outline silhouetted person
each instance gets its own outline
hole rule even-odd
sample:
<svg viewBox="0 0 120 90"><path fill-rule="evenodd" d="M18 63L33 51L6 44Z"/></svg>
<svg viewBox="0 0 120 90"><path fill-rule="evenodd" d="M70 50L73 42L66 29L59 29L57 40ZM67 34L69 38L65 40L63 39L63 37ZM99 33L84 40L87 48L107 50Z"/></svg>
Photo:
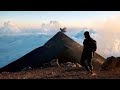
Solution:
<svg viewBox="0 0 120 90"><path fill-rule="evenodd" d="M93 74L93 73L92 70L93 72L93 67L91 61L92 57L94 56L94 52L95 52L97 48L96 43L96 41L91 38L88 31L87 31L84 33L85 39L83 43L83 51L81 57L81 61L80 62L83 67L85 67L85 68L89 73Z"/></svg>

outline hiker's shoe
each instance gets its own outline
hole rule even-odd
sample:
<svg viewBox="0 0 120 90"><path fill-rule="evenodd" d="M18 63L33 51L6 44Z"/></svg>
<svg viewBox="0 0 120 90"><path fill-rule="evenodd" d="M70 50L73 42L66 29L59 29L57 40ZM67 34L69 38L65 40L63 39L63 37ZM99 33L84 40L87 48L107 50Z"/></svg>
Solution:
<svg viewBox="0 0 120 90"><path fill-rule="evenodd" d="M93 74L92 70L91 72L90 70L90 74Z"/></svg>
<svg viewBox="0 0 120 90"><path fill-rule="evenodd" d="M90 74L93 75L97 75L91 71Z"/></svg>

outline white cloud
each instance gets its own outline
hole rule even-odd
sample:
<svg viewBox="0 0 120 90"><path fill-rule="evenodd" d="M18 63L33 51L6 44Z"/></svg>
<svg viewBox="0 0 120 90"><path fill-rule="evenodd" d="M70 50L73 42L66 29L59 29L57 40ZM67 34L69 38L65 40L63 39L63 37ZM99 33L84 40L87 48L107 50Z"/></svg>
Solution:
<svg viewBox="0 0 120 90"><path fill-rule="evenodd" d="M9 21L5 22L4 22L2 27L0 27L0 34L8 34L19 33L21 31L19 27L16 26L16 25Z"/></svg>
<svg viewBox="0 0 120 90"><path fill-rule="evenodd" d="M98 45L97 52L98 53L102 56L106 58L112 56L114 56L119 57L120 55L119 50L120 52L120 16L112 16L110 17L109 17L103 20L101 20L99 21L98 19L97 23L93 24L95 25L93 29L94 31L95 29L95 34L90 35L97 41L97 47Z"/></svg>
<svg viewBox="0 0 120 90"><path fill-rule="evenodd" d="M52 34L58 33L57 32L61 29L59 28L64 26L59 22L57 21L50 21L47 23L43 23L39 25L41 26L37 27L30 27L32 26L24 27L20 27L16 24L10 21L6 21L5 23L4 21L2 27L0 27L0 35L18 35L33 34L49 34L47 35Z"/></svg>
<svg viewBox="0 0 120 90"><path fill-rule="evenodd" d="M120 52L119 54L120 48L120 16L114 16L110 17L106 18L107 19L103 22L99 23L99 26L98 24L96 28L98 31L97 33L99 34L96 36L96 40L98 41L98 51L101 55L105 57L112 56L116 56L116 57L120 56Z"/></svg>
<svg viewBox="0 0 120 90"><path fill-rule="evenodd" d="M120 56L120 52L119 54L120 48L120 16L116 16L114 17L113 16L106 18L106 19L94 22L94 26L93 30L95 30L95 34L92 33L91 36L97 41L97 45L98 47L97 52L101 55L106 58L110 56ZM26 28L21 28L17 26L18 25L12 23L11 21L6 21L8 22L4 22L3 26L0 29L0 35L3 34L11 34L9 35L14 34L34 34L34 35L38 34L53 35L57 33L59 30L60 32L60 27L62 28L64 27L64 25L57 21L48 21L50 22L40 24L40 27L36 28L30 28L32 27ZM76 34L80 32L83 28L78 27L74 28L76 27L70 27L65 26L65 27L67 27L67 31L69 31L65 33L67 34L73 38L75 40L79 42L83 41L78 37L74 37ZM90 29L89 25L88 27L87 26L88 30Z"/></svg>

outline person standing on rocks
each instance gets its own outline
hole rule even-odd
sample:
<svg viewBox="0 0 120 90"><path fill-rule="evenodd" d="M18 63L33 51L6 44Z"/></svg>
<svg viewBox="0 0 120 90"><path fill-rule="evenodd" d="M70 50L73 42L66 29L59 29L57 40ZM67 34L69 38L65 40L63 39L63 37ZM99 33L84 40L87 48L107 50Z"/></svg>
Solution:
<svg viewBox="0 0 120 90"><path fill-rule="evenodd" d="M91 63L92 57L93 57L95 52L97 48L96 41L91 38L88 31L85 31L84 34L85 38L83 42L83 51L81 57L80 63L84 68L85 66L85 69L89 72L87 73L93 74L93 70L92 61Z"/></svg>

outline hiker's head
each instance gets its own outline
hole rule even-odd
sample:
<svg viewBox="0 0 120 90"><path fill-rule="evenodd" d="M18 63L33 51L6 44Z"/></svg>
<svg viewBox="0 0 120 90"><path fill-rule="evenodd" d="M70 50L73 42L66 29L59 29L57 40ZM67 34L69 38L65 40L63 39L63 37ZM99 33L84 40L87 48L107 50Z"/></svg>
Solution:
<svg viewBox="0 0 120 90"><path fill-rule="evenodd" d="M87 31L86 30L84 34L85 38L90 38L89 32Z"/></svg>

